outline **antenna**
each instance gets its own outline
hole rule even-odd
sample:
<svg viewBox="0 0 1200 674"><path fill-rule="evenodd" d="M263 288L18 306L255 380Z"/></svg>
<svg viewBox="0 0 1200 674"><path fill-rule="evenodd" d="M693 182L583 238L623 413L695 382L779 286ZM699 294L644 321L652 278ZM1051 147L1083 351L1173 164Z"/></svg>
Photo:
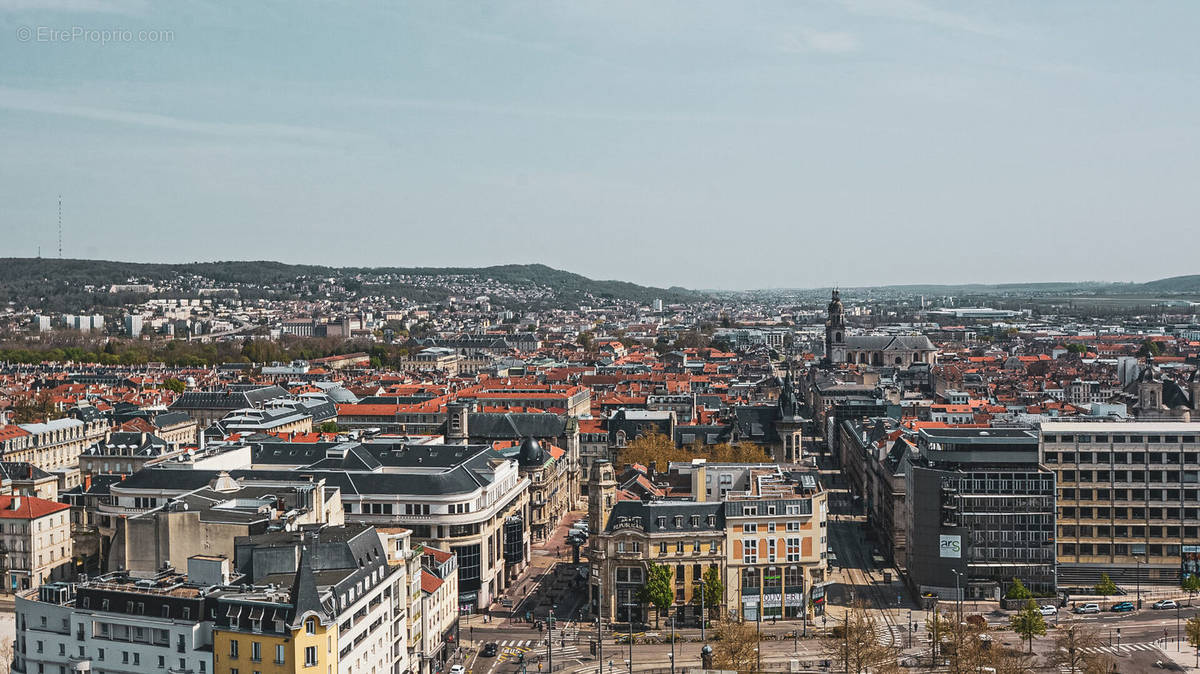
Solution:
<svg viewBox="0 0 1200 674"><path fill-rule="evenodd" d="M62 199L60 194L58 198L58 254L60 260L63 257L62 250Z"/></svg>

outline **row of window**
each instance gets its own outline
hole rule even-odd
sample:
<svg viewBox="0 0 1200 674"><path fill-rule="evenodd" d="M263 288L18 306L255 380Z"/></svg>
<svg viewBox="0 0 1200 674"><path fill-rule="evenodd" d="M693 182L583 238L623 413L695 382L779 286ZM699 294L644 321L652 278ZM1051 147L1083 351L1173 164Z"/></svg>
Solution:
<svg viewBox="0 0 1200 674"><path fill-rule="evenodd" d="M759 531L759 523L746 523L741 526L744 533L755 533ZM799 521L788 521L786 524L786 531L800 531L802 528L802 523ZM772 521L765 524L765 531L772 533L776 531L776 522Z"/></svg>
<svg viewBox="0 0 1200 674"><path fill-rule="evenodd" d="M1045 443L1061 442L1066 443L1143 443L1155 444L1160 443L1195 443L1197 436L1193 435L1155 434L1148 435L1132 434L1093 434L1066 434L1060 435L1049 434L1042 436Z"/></svg>
<svg viewBox="0 0 1200 674"><path fill-rule="evenodd" d="M1063 537L1104 538L1132 538L1136 539L1159 538L1178 540L1181 536L1190 540L1197 540L1197 527L1163 526L1133 526L1085 525L1065 525L1061 527Z"/></svg>
<svg viewBox="0 0 1200 674"><path fill-rule="evenodd" d="M256 641L250 641L250 658L251 662L262 662L262 646L260 642ZM286 664L286 650L283 644L275 645L274 664ZM239 659L240 655L239 641L235 639L229 641L229 658L234 660ZM306 666L310 666L316 663L316 646L311 646L306 649ZM309 648L313 655L313 660L310 664L307 660Z"/></svg>
<svg viewBox="0 0 1200 674"><path fill-rule="evenodd" d="M1142 544L1120 543L1064 543L1059 546L1060 555L1080 555L1084 556L1099 555L1114 555L1123 556L1130 555L1160 557L1158 556L1177 557L1180 553L1180 544Z"/></svg>
<svg viewBox="0 0 1200 674"><path fill-rule="evenodd" d="M1162 464L1177 465L1181 463L1194 464L1200 462L1200 453L1194 452L1089 452L1060 452L1046 451L1044 455L1044 462L1048 464L1116 464L1120 465L1129 464L1133 465Z"/></svg>
<svg viewBox="0 0 1200 674"><path fill-rule="evenodd" d="M1148 520L1176 520L1182 517L1190 521L1196 521L1200 516L1200 508L1179 508L1175 507L1161 508L1157 507L1153 508L1136 507L1132 508L1088 507L1077 507L1063 506L1061 510L1060 517L1064 519L1095 519L1106 520L1110 519L1143 521Z"/></svg>
<svg viewBox="0 0 1200 674"><path fill-rule="evenodd" d="M767 539L764 545L760 545L760 541L756 539L744 539L743 544L743 562L749 564L758 563L760 548L767 562L777 562L777 539ZM802 539L798 537L790 537L785 540L784 561L791 562L798 562L802 560Z"/></svg>
<svg viewBox="0 0 1200 674"><path fill-rule="evenodd" d="M1200 483L1200 471L1191 470L1187 471L1169 470L1078 470L1062 470L1060 474L1060 480L1065 483L1078 482L1108 483L1112 482L1173 484L1186 483L1195 484Z"/></svg>
<svg viewBox="0 0 1200 674"><path fill-rule="evenodd" d="M1176 489L1115 489L1101 488L1097 489L1083 488L1062 488L1060 492L1059 502L1076 500L1085 501L1136 501L1141 502L1150 501L1179 502L1184 490ZM1192 503L1196 497L1196 490L1186 490L1187 499Z"/></svg>

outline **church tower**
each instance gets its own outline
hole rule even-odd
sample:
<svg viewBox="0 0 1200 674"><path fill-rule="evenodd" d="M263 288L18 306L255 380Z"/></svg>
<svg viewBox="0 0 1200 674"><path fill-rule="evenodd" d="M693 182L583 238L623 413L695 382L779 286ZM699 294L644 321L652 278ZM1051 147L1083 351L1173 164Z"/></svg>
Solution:
<svg viewBox="0 0 1200 674"><path fill-rule="evenodd" d="M826 364L835 364L834 346L844 344L845 322L844 308L840 299L840 291L835 288L832 292L832 299L828 306L828 317L826 323L825 348L825 356L824 360Z"/></svg>

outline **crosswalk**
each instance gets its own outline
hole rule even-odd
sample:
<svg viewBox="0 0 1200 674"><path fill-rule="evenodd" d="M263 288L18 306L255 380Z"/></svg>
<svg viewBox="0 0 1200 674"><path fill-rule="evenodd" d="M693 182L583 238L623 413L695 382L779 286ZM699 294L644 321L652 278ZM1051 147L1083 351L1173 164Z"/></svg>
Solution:
<svg viewBox="0 0 1200 674"><path fill-rule="evenodd" d="M906 644L906 638L903 627L895 625L890 625L880 622L876 622L873 626L874 632L879 643L885 646L902 646Z"/></svg>
<svg viewBox="0 0 1200 674"><path fill-rule="evenodd" d="M1110 646L1092 647L1080 649L1085 653L1102 653L1115 654L1132 651L1151 651L1160 649L1160 645L1155 643L1132 643L1130 644L1123 644L1119 646L1114 645Z"/></svg>

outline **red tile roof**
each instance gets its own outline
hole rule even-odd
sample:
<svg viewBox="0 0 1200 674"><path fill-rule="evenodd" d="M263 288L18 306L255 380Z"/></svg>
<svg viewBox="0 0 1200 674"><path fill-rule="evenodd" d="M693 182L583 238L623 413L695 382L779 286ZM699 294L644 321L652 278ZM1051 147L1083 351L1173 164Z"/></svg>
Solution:
<svg viewBox="0 0 1200 674"><path fill-rule="evenodd" d="M69 510L70 506L65 504L29 496L0 496L0 518L7 519L36 519L65 510ZM12 508L14 499L19 499L19 503L16 509Z"/></svg>

